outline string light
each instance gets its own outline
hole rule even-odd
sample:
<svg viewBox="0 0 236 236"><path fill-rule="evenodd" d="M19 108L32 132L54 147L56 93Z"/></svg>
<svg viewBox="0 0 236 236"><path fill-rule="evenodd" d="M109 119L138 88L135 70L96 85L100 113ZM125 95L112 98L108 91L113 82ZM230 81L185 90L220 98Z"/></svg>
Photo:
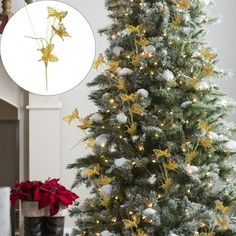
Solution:
<svg viewBox="0 0 236 236"><path fill-rule="evenodd" d="M155 163L156 163L156 160L153 159L152 162Z"/></svg>
<svg viewBox="0 0 236 236"><path fill-rule="evenodd" d="M109 101L112 105L114 103L114 99L112 98L110 98Z"/></svg>
<svg viewBox="0 0 236 236"><path fill-rule="evenodd" d="M212 187L213 185L212 181L211 180L208 184L209 187Z"/></svg>
<svg viewBox="0 0 236 236"><path fill-rule="evenodd" d="M151 204L150 202L148 205L149 208L152 208L153 206L152 202Z"/></svg>
<svg viewBox="0 0 236 236"><path fill-rule="evenodd" d="M101 143L100 147L101 146L103 149L106 145L106 143Z"/></svg>
<svg viewBox="0 0 236 236"><path fill-rule="evenodd" d="M133 213L133 211L129 211L129 215L132 215Z"/></svg>
<svg viewBox="0 0 236 236"><path fill-rule="evenodd" d="M118 200L120 198L117 196L116 195L115 200Z"/></svg>
<svg viewBox="0 0 236 236"><path fill-rule="evenodd" d="M140 151L144 151L144 145L143 144L139 144L138 148L139 148Z"/></svg>
<svg viewBox="0 0 236 236"><path fill-rule="evenodd" d="M189 216L189 213L187 208L185 211L186 216Z"/></svg>
<svg viewBox="0 0 236 236"><path fill-rule="evenodd" d="M98 220L96 220L96 223L99 224L101 222Z"/></svg>
<svg viewBox="0 0 236 236"><path fill-rule="evenodd" d="M114 223L116 223L117 219L118 218L114 217L110 220Z"/></svg>
<svg viewBox="0 0 236 236"><path fill-rule="evenodd" d="M190 194L191 192L190 188L189 190L188 188L187 193Z"/></svg>

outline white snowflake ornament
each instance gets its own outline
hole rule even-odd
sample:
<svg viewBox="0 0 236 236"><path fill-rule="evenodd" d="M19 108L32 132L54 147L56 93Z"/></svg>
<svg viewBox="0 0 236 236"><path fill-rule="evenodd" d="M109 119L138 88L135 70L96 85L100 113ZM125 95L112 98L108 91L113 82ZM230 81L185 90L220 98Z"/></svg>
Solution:
<svg viewBox="0 0 236 236"><path fill-rule="evenodd" d="M121 56L120 55L124 50L125 49L119 46L114 46L116 47L112 48L112 53L117 57Z"/></svg>
<svg viewBox="0 0 236 236"><path fill-rule="evenodd" d="M151 176L148 180L148 181L150 184L154 184L155 183L157 179L155 174Z"/></svg>
<svg viewBox="0 0 236 236"><path fill-rule="evenodd" d="M114 235L107 230L105 230L101 232L101 236L112 236Z"/></svg>
<svg viewBox="0 0 236 236"><path fill-rule="evenodd" d="M163 79L167 81L168 82L169 82L173 81L174 77L174 75L171 71L167 69L168 70L164 70L161 76L162 78Z"/></svg>
<svg viewBox="0 0 236 236"><path fill-rule="evenodd" d="M103 121L103 116L101 114L97 113L93 114L90 118L90 120L96 123L102 123Z"/></svg>
<svg viewBox="0 0 236 236"><path fill-rule="evenodd" d="M118 113L120 114L116 115L116 120L120 123L125 124L126 123L128 118L127 117L124 113Z"/></svg>
<svg viewBox="0 0 236 236"><path fill-rule="evenodd" d="M161 52L163 56L167 56L168 52L166 49L162 49Z"/></svg>
<svg viewBox="0 0 236 236"><path fill-rule="evenodd" d="M189 165L186 165L185 169L188 175L191 176L197 173L198 173L199 169L197 166L192 166L188 164Z"/></svg>
<svg viewBox="0 0 236 236"><path fill-rule="evenodd" d="M143 215L150 216L154 215L156 212L157 211L152 208L147 208L143 211Z"/></svg>
<svg viewBox="0 0 236 236"><path fill-rule="evenodd" d="M110 195L112 190L112 185L108 184L101 187L101 193L105 195Z"/></svg>
<svg viewBox="0 0 236 236"><path fill-rule="evenodd" d="M192 101L187 101L181 104L181 108L185 108L184 109L192 105Z"/></svg>
<svg viewBox="0 0 236 236"><path fill-rule="evenodd" d="M202 91L210 89L209 88L209 84L206 82L201 82L197 83L194 87L195 90L198 91Z"/></svg>
<svg viewBox="0 0 236 236"><path fill-rule="evenodd" d="M157 50L156 49L153 45L149 45L145 47L143 47L145 53L153 53Z"/></svg>
<svg viewBox="0 0 236 236"><path fill-rule="evenodd" d="M137 94L140 94L142 97L147 98L149 94L149 92L147 90L143 89L139 89L138 91L137 89Z"/></svg>
<svg viewBox="0 0 236 236"><path fill-rule="evenodd" d="M128 68L122 68L124 69L120 69L118 72L118 73L120 76L131 75L133 72L134 71Z"/></svg>
<svg viewBox="0 0 236 236"><path fill-rule="evenodd" d="M107 143L108 142L108 138L111 136L107 134L101 134L103 135L98 135L100 136L96 137L95 142L96 145L104 147Z"/></svg>
<svg viewBox="0 0 236 236"><path fill-rule="evenodd" d="M122 158L116 159L114 162L115 166L119 168L121 168L125 166L129 163L129 160L123 157Z"/></svg>

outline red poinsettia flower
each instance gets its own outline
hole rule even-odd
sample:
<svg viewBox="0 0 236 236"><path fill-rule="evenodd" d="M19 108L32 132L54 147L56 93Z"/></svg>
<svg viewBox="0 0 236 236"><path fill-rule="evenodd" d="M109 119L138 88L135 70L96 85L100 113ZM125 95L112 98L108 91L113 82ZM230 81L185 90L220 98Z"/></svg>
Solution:
<svg viewBox="0 0 236 236"><path fill-rule="evenodd" d="M42 183L39 181L27 181L23 182L17 182L15 187L11 192L10 199L13 205L14 207L19 200L33 200L33 197L34 193L39 187Z"/></svg>
<svg viewBox="0 0 236 236"><path fill-rule="evenodd" d="M49 179L43 183L39 181L27 181L16 184L15 189L12 190L10 198L14 207L18 200L30 200L38 202L39 210L45 207L49 207L50 215L52 216L58 213L61 207L66 207L66 208L70 205L72 205L75 200L79 198L76 194L67 189L59 183L59 179Z"/></svg>

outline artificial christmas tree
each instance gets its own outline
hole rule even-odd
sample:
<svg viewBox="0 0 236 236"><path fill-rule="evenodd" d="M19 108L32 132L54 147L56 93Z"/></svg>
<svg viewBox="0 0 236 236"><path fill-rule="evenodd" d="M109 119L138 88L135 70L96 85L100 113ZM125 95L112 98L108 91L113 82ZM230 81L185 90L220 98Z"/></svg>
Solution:
<svg viewBox="0 0 236 236"><path fill-rule="evenodd" d="M217 56L205 41L205 25L215 20L208 16L206 8L210 2L206 0L106 0L107 5L113 24L100 32L106 34L110 41L110 47L106 52L106 56L100 55L93 65L97 69L101 67L104 71L89 84L98 88L89 96L99 108L98 112L83 119L79 117L77 109L65 120L69 122L78 118L80 128L87 131L86 142L93 152L87 156L79 159L68 167L77 169L77 174L74 187L84 183L91 188L91 196L81 205L75 205L70 214L77 217L75 235L128 236L227 236L236 235L236 224L231 209L236 199L233 177L234 167L230 160L236 149L236 143L230 138L234 130L233 125L225 123L224 119L234 105L232 101L227 99L216 84L225 73L216 68Z"/></svg>

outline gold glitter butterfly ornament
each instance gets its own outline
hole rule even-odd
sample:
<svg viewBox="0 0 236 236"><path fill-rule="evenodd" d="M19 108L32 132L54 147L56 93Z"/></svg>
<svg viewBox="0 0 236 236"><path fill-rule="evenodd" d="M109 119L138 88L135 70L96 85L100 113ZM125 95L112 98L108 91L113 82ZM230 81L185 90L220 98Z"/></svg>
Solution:
<svg viewBox="0 0 236 236"><path fill-rule="evenodd" d="M48 92L48 67L50 62L58 62L59 58L55 55L54 51L55 45L53 42L56 36L61 38L64 42L64 37L71 37L67 31L63 23L62 24L63 19L67 16L68 12L66 11L58 11L55 9L51 7L47 7L48 16L47 18L48 22L51 27L51 31L50 34L44 37L31 37L27 36L25 37L30 38L38 41L39 45L41 45L41 47L37 49L37 50L41 52L41 58L39 61L44 63L45 71L46 92L47 90Z"/></svg>

